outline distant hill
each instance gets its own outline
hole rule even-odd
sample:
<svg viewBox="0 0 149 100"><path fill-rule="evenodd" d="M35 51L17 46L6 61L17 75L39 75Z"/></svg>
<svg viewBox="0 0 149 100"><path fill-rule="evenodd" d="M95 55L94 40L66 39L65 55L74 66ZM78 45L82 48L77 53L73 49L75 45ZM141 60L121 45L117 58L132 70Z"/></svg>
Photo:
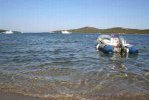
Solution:
<svg viewBox="0 0 149 100"><path fill-rule="evenodd" d="M117 27L105 29L100 29L92 27L81 27L83 28L74 29L66 30L70 32L85 33L123 33L138 34L149 34L149 29L142 30L138 29L133 29L127 28ZM54 31L57 32L61 32L59 31Z"/></svg>
<svg viewBox="0 0 149 100"><path fill-rule="evenodd" d="M73 32L86 33L98 33L100 30L98 28L90 27L83 27L81 28L69 30L67 31Z"/></svg>
<svg viewBox="0 0 149 100"><path fill-rule="evenodd" d="M149 34L149 29L144 30L136 29L124 28L118 27L114 27L116 28L102 29L101 28L100 33L124 33L137 34Z"/></svg>
<svg viewBox="0 0 149 100"><path fill-rule="evenodd" d="M8 31L6 30L0 29L0 33L3 32Z"/></svg>
<svg viewBox="0 0 149 100"><path fill-rule="evenodd" d="M6 31L7 31L9 30L0 29L0 33L2 33ZM15 33L13 34L18 33L22 33L18 31L12 31Z"/></svg>

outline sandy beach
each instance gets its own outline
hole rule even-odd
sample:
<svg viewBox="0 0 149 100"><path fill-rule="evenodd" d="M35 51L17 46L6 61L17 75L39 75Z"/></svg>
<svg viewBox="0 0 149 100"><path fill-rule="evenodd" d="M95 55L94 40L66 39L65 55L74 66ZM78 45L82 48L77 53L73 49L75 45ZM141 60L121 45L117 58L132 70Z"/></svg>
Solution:
<svg viewBox="0 0 149 100"><path fill-rule="evenodd" d="M86 97L76 96L73 95L69 96L61 96L63 95L48 97L43 98L28 96L29 95L25 95L18 93L2 92L0 92L0 100L89 100L89 98L86 99ZM149 96L147 95L142 95L139 94L135 95L127 95L111 96L96 96L95 98L93 97L90 99L95 100L149 100Z"/></svg>
<svg viewBox="0 0 149 100"><path fill-rule="evenodd" d="M35 97L27 96L22 94L16 93L2 92L0 92L0 100L42 100L37 97Z"/></svg>

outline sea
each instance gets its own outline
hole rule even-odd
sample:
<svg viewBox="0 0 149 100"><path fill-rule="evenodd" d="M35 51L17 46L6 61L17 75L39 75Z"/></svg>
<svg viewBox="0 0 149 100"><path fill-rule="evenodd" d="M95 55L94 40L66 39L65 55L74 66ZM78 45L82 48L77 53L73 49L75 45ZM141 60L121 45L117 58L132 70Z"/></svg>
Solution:
<svg viewBox="0 0 149 100"><path fill-rule="evenodd" d="M105 54L99 51L97 51L96 46L97 44L96 39L101 34L93 34L95 33L87 34L75 33L71 34L49 33L26 33L22 34L0 34L0 91L4 92L19 93L27 95L45 98L51 97L64 99L67 98L83 100L94 100L98 98L105 97L118 96L129 97L142 96L149 97L149 35L145 34L122 34L128 43L135 45L139 49L139 53L134 55L130 54L130 55L123 56L118 54Z"/></svg>

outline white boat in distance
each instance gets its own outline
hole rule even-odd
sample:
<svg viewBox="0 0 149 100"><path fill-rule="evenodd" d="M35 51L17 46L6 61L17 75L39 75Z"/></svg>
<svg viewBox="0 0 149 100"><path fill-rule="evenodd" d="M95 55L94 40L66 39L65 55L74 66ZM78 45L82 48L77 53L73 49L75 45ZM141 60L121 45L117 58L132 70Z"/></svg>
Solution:
<svg viewBox="0 0 149 100"><path fill-rule="evenodd" d="M9 30L2 33L6 34L13 34L13 31Z"/></svg>
<svg viewBox="0 0 149 100"><path fill-rule="evenodd" d="M70 34L72 32L66 31L68 30L64 30L60 32L63 34Z"/></svg>

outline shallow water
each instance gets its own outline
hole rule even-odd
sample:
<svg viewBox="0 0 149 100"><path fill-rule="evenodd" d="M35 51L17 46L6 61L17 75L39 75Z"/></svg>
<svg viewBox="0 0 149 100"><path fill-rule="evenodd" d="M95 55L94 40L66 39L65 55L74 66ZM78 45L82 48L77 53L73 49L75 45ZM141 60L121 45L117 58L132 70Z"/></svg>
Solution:
<svg viewBox="0 0 149 100"><path fill-rule="evenodd" d="M60 34L51 34L32 33L28 34L18 34L8 35L0 34L0 91L6 91L20 93L29 95L33 96L46 97L69 97L83 99L92 99L99 96L106 96L129 95L149 95L149 45L149 35L124 35L124 38L130 43L136 45L139 49L139 54L135 55L121 56L117 54L111 55L107 55L97 51L96 48L96 39L99 34L72 34L68 35Z"/></svg>

